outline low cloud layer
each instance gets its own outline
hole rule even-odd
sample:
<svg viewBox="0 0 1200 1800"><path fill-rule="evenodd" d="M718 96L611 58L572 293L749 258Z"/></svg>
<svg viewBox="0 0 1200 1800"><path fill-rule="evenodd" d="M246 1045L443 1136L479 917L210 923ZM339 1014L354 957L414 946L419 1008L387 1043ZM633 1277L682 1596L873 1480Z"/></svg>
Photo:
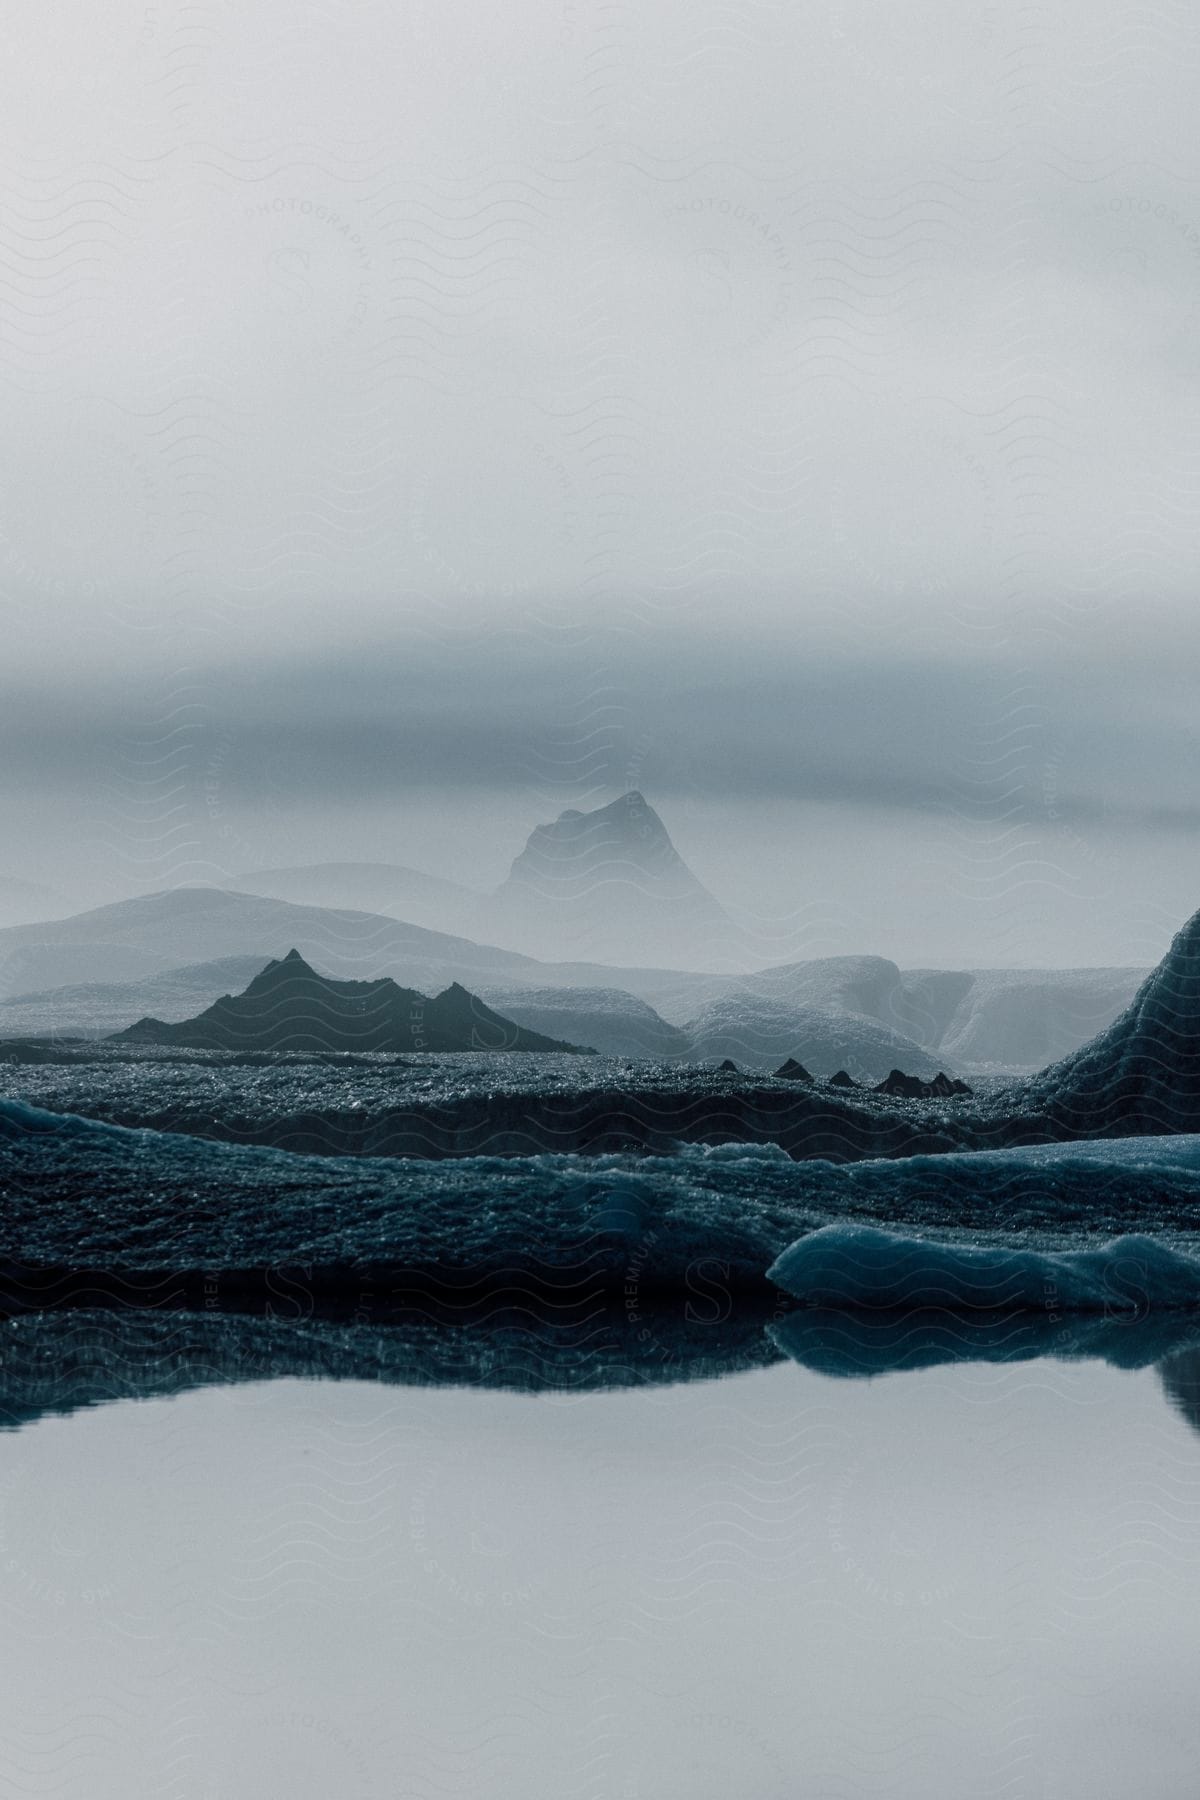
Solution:
<svg viewBox="0 0 1200 1800"><path fill-rule="evenodd" d="M1192 125L1197 27L1077 0L1047 15L938 0L796 8L663 5L628 13L523 0L499 17L469 5L181 8L70 4L15 28L0 78L3 161L0 472L1 726L8 861L107 895L271 856L285 821L292 857L368 853L389 815L418 860L498 860L538 817L637 784L679 817L692 854L752 892L824 896L855 931L854 882L905 844L925 863L948 830L950 883L963 874L976 937L1070 949L1084 891L1110 908L1103 941L1136 945L1150 932L1132 883L1150 833L1175 874L1164 912L1200 881L1195 853L1196 503L1200 226ZM987 899L972 840L1008 870ZM904 925L927 943L928 889ZM780 874L781 842L806 849Z"/></svg>

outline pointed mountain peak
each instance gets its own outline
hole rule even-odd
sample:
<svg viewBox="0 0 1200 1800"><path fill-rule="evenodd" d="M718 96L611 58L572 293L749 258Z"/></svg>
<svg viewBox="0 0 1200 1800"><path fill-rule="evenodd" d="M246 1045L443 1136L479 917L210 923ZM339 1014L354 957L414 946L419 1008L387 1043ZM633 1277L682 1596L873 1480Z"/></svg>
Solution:
<svg viewBox="0 0 1200 1800"><path fill-rule="evenodd" d="M540 882L548 876L623 878L650 877L661 881L665 877L685 886L699 886L678 855L663 822L638 790L630 790L615 800L590 811L567 809L552 823L539 825L532 831L520 856L514 861L510 880Z"/></svg>
<svg viewBox="0 0 1200 1800"><path fill-rule="evenodd" d="M292 947L283 958L279 959L268 966L293 974L302 972L315 973L296 947Z"/></svg>
<svg viewBox="0 0 1200 1800"><path fill-rule="evenodd" d="M650 810L644 797L639 790L634 789L627 791L613 800L586 812L579 808L568 808L558 815L561 819L587 817L596 817L641 809Z"/></svg>
<svg viewBox="0 0 1200 1800"><path fill-rule="evenodd" d="M492 917L501 941L513 941L543 958L707 967L734 933L730 919L676 851L665 825L639 789L632 789L589 812L570 807L554 820L535 827L493 899Z"/></svg>
<svg viewBox="0 0 1200 1800"><path fill-rule="evenodd" d="M588 811L571 808L560 813L556 824L584 822L589 826L612 828L619 833L645 837L649 831L667 836L666 829L661 819L639 790L629 790L612 801Z"/></svg>
<svg viewBox="0 0 1200 1800"><path fill-rule="evenodd" d="M272 986L281 980L289 981L303 977L319 980L317 973L294 946L283 958L270 960L248 986L246 992L261 992L263 988Z"/></svg>

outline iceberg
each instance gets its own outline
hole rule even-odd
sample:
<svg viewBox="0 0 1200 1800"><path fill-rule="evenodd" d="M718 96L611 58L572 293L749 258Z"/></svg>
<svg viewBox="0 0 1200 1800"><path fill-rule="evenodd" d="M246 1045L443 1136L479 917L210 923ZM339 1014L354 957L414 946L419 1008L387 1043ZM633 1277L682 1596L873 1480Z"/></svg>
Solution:
<svg viewBox="0 0 1200 1800"><path fill-rule="evenodd" d="M959 1313L1037 1312L1052 1318L1068 1313L1101 1313L1111 1317L1138 1318L1152 1308L1200 1307L1200 1259L1180 1253L1160 1240L1141 1235L1124 1235L1095 1248L1060 1251L940 1242L858 1225L830 1224L795 1241L768 1269L768 1279L796 1299L822 1309L943 1310Z"/></svg>

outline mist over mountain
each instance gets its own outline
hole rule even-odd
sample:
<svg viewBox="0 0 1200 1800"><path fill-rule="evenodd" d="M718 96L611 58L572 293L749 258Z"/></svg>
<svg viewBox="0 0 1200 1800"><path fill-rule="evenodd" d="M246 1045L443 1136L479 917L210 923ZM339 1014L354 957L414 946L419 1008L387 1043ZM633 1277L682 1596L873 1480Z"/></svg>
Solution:
<svg viewBox="0 0 1200 1800"><path fill-rule="evenodd" d="M0 928L19 925L68 915L73 909L73 904L64 894L49 886L6 875L0 875Z"/></svg>
<svg viewBox="0 0 1200 1800"><path fill-rule="evenodd" d="M223 994L236 991L249 982L262 966L261 955L226 957L174 968L138 980L69 984L0 1000L0 1034L108 1035L147 1015L169 1021L185 1020L202 1010Z"/></svg>
<svg viewBox="0 0 1200 1800"><path fill-rule="evenodd" d="M490 896L395 863L336 863L263 871L240 878L239 888L309 905L371 911L530 955L544 962L578 961L621 966L625 975L614 985L636 994L678 1026L698 1019L704 1009L741 992L775 1004L860 1015L935 1056L975 1070L1035 1071L1076 1048L1115 1019L1145 976L1145 968L903 970L889 958L867 955L813 958L762 967L751 941L678 855L662 818L636 790L590 812L570 808L552 823L535 827L505 882ZM656 967L678 971L679 979L647 980L642 972ZM735 1041L715 1022L711 1041L733 1045ZM550 986L579 985L557 972ZM743 1047L742 1056L757 1062L757 1052Z"/></svg>
<svg viewBox="0 0 1200 1800"><path fill-rule="evenodd" d="M532 1030L594 1046L601 1054L667 1060L692 1057L697 1051L688 1031L668 1022L654 1008L635 995L621 988L581 987L501 988L481 988L481 997L495 1005L507 1017Z"/></svg>
<svg viewBox="0 0 1200 1800"><path fill-rule="evenodd" d="M681 859L661 818L639 792L631 791L590 812L567 808L554 821L534 827L500 887L486 892L402 865L379 861L320 863L244 873L228 885L235 891L270 896L296 904L371 912L521 951L544 961L585 961L624 965L708 969L752 966L754 959L728 914Z"/></svg>
<svg viewBox="0 0 1200 1800"><path fill-rule="evenodd" d="M1200 912L1200 838L1196 493L1200 468L1200 8L1090 0L656 4L62 0L8 7L0 47L0 1434L0 1800L974 1800L1187 1800L1200 1769Z"/></svg>
<svg viewBox="0 0 1200 1800"><path fill-rule="evenodd" d="M842 1070L862 1081L880 1081L899 1065L907 1074L931 1078L938 1072L939 1062L909 1037L869 1017L847 1010L823 1009L738 989L709 1002L685 1028L696 1055L706 1060L730 1059L739 1067L760 1070L775 1069L785 1058L795 1057L816 1076L828 1077Z"/></svg>
<svg viewBox="0 0 1200 1800"><path fill-rule="evenodd" d="M468 887L405 866L383 862L333 862L248 872L228 882L229 890L280 899L296 905L372 913L397 918L435 930L470 933L477 924L484 896Z"/></svg>
<svg viewBox="0 0 1200 1800"><path fill-rule="evenodd" d="M1141 969L1017 970L905 970L879 956L845 956L782 964L741 976L669 975L647 982L645 997L667 1017L684 1023L713 1053L765 1067L790 1033L795 1041L785 1052L808 1060L796 1046L805 1042L821 1071L838 1041L847 1041L846 1055L838 1060L867 1075L884 1074L907 1054L906 1069L934 1073L934 1062L982 1073L1031 1071L1074 1049L1106 1027L1125 1006L1147 972ZM850 1044L845 1038L847 1023L857 1020L873 1027Z"/></svg>
<svg viewBox="0 0 1200 1800"><path fill-rule="evenodd" d="M545 958L631 962L697 969L736 967L746 952L731 918L678 854L659 815L638 791L632 791L593 811L565 810L555 821L536 827L482 914L499 940Z"/></svg>
<svg viewBox="0 0 1200 1800"><path fill-rule="evenodd" d="M120 902L66 919L0 930L0 1035L114 1031L148 1014L174 1023L196 1014L292 944L339 978L390 977L419 992L438 991L460 980L496 1002L512 997L507 1015L548 1036L593 1044L615 1055L732 1059L749 1068L769 1069L793 1055L825 1074L845 1065L865 1079L879 1079L895 1066L927 1075L944 1065L966 1073L1034 1070L1083 1043L1115 1018L1144 975L1140 970L992 971L902 970L886 957L862 956L813 959L732 975L670 966L548 960L386 916L211 889L182 889ZM665 864L662 888L678 884L696 900L688 878L652 836L649 862ZM647 903L670 914L661 888ZM570 819L562 836L568 843L581 827ZM584 906L595 904L594 891L582 884ZM631 934L642 939L644 920L636 919ZM691 916L706 916L702 897Z"/></svg>
<svg viewBox="0 0 1200 1800"><path fill-rule="evenodd" d="M342 976L392 974L419 988L444 986L479 969L495 978L511 971L517 979L534 965L519 955L381 916L293 904L275 899L208 888L183 888L117 902L64 920L0 931L0 995L13 996L73 983L140 980L180 966L227 957L260 954L264 961L292 945Z"/></svg>

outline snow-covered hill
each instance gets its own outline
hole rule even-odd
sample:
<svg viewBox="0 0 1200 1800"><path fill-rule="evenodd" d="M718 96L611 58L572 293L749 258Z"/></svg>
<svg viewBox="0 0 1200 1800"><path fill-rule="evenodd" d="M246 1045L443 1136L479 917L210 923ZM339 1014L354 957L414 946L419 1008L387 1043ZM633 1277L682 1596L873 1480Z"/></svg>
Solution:
<svg viewBox="0 0 1200 1800"><path fill-rule="evenodd" d="M1073 1050L1107 1026L1127 1004L1147 972L1131 967L1063 970L902 970L893 962L873 955L822 959L777 966L737 980L714 978L709 981L705 1001L742 993L867 1019L917 1045L940 1063L975 1072L1032 1071ZM672 1005L697 992L699 978L692 978L691 989L652 995L655 1004L672 1017Z"/></svg>
<svg viewBox="0 0 1200 1800"><path fill-rule="evenodd" d="M667 1023L654 1009L631 994L617 988L496 988L483 988L481 997L521 1026L544 1035L595 1047L601 1054L666 1060L692 1055L692 1045L687 1033Z"/></svg>
<svg viewBox="0 0 1200 1800"><path fill-rule="evenodd" d="M742 1069L772 1069L793 1056L815 1075L829 1076L842 1068L859 1080L877 1082L898 1066L906 1073L931 1079L941 1065L913 1041L874 1020L841 1009L808 1006L747 991L733 991L711 1001L685 1028L696 1059L730 1059Z"/></svg>

